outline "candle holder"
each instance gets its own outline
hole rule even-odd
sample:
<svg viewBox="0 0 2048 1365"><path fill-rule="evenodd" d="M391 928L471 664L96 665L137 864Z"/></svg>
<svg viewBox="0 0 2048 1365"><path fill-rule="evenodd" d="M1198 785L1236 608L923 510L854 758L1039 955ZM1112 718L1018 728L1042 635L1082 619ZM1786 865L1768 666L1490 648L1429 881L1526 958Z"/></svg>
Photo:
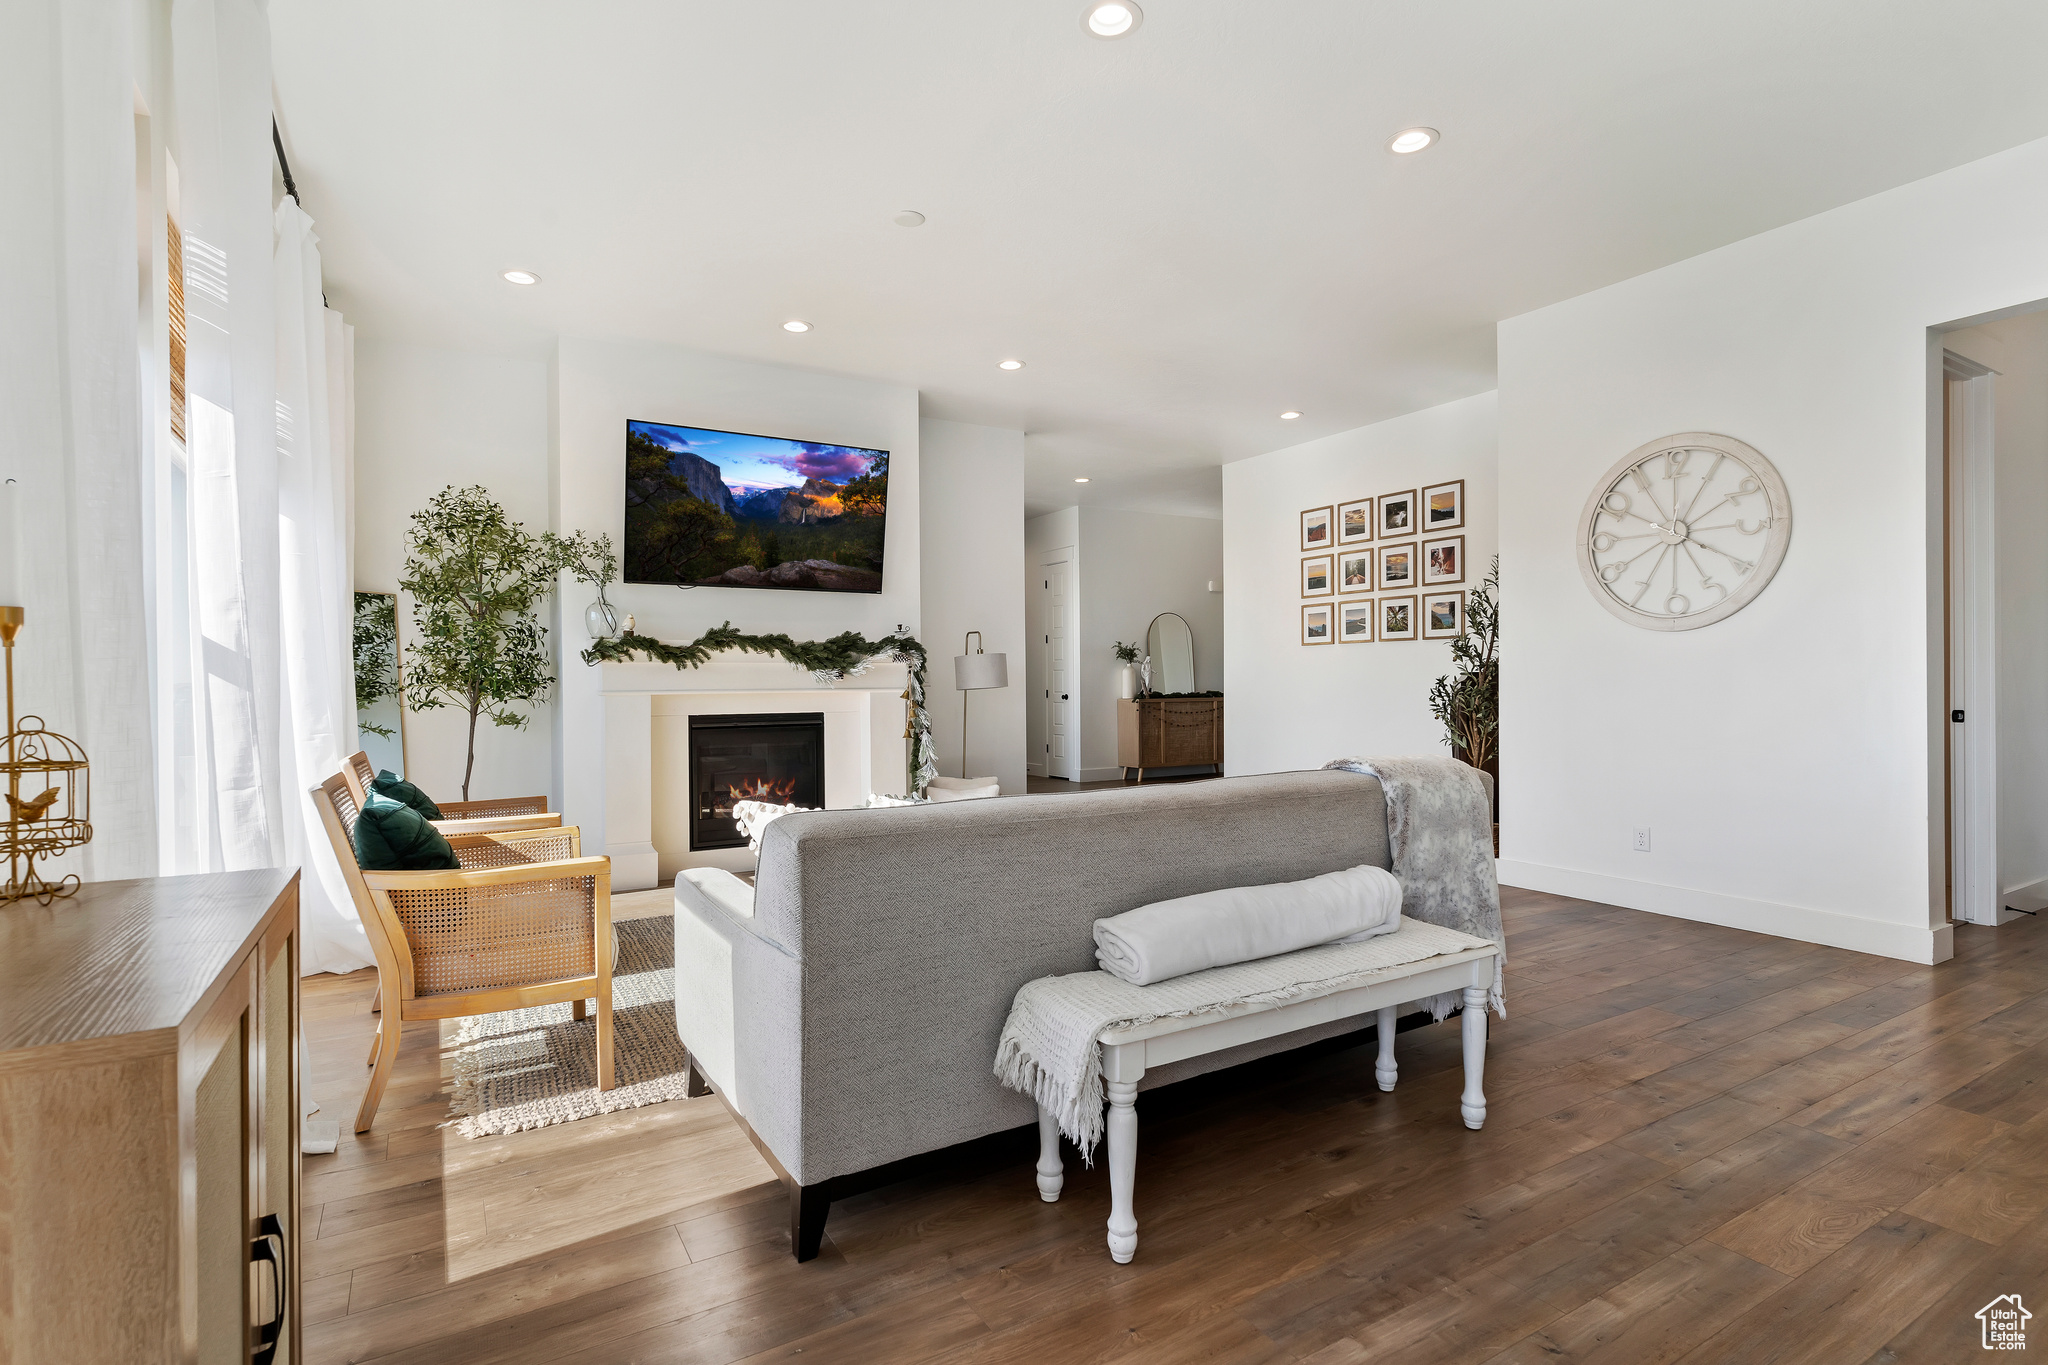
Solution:
<svg viewBox="0 0 2048 1365"><path fill-rule="evenodd" d="M0 647L4 647L8 731L0 742L0 779L4 779L7 807L4 839L0 842L9 866L8 880L0 889L0 904L31 898L44 905L76 892L82 882L75 873L53 882L36 871L36 863L92 840L89 805L89 762L82 748L69 738L47 729L38 715L17 717L14 689L14 647L26 615L20 606L0 606Z"/></svg>

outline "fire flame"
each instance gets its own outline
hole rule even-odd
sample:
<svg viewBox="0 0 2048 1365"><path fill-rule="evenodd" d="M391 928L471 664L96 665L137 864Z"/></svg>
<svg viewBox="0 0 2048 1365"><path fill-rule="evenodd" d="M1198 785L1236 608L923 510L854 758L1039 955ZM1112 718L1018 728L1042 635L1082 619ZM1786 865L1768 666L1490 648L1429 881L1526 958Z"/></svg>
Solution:
<svg viewBox="0 0 2048 1365"><path fill-rule="evenodd" d="M787 804L794 795L796 780L792 778L781 781L756 780L751 787L727 786L728 797L733 801L748 800Z"/></svg>

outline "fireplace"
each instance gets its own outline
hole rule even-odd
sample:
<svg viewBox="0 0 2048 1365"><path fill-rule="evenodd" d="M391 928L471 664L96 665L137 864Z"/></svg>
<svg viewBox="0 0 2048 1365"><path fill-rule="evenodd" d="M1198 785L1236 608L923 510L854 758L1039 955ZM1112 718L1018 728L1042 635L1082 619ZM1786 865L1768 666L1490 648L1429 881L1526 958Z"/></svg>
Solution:
<svg viewBox="0 0 2048 1365"><path fill-rule="evenodd" d="M730 815L733 802L750 799L820 808L824 805L823 749L824 737L823 712L770 714L692 715L689 719L689 780L691 796L690 846L693 851L746 846L747 841Z"/></svg>

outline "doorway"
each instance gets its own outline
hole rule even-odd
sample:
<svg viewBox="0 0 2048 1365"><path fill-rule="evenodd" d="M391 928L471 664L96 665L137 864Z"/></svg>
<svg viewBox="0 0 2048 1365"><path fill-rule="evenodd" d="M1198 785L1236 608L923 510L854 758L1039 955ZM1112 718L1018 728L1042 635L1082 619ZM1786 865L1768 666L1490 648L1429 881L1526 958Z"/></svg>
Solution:
<svg viewBox="0 0 2048 1365"><path fill-rule="evenodd" d="M1946 917L1953 922L1996 924L1999 918L1996 712L1997 630L1995 499L1995 371L1983 364L1945 348L1942 357L1944 708L1947 718L1944 746L1946 885Z"/></svg>
<svg viewBox="0 0 2048 1365"><path fill-rule="evenodd" d="M1078 680L1076 676L1074 652L1079 633L1076 558L1071 549L1055 551L1040 564L1042 644L1044 655L1044 776L1078 781L1080 776Z"/></svg>

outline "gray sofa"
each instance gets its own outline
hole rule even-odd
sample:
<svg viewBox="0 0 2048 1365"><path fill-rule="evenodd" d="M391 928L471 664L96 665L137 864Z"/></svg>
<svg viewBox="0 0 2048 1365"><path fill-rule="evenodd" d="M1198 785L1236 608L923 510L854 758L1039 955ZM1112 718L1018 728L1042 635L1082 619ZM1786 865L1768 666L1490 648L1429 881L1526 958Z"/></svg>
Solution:
<svg viewBox="0 0 2048 1365"><path fill-rule="evenodd" d="M1292 881L1363 863L1390 866L1384 797L1377 779L1345 772L1310 771L1121 790L783 816L763 832L755 897L708 895L693 882L678 878L675 995L680 1036L691 1056L693 1094L707 1081L721 1093L791 1190L792 1245L800 1261L816 1255L829 1202L874 1185L902 1160L1036 1121L1032 1101L999 1085L991 1073L998 1037L1017 987L1035 977L1093 969L1092 921L1158 900L1230 886ZM1149 1071L1145 1086L1165 1083L1357 1028L1353 1020Z"/></svg>

